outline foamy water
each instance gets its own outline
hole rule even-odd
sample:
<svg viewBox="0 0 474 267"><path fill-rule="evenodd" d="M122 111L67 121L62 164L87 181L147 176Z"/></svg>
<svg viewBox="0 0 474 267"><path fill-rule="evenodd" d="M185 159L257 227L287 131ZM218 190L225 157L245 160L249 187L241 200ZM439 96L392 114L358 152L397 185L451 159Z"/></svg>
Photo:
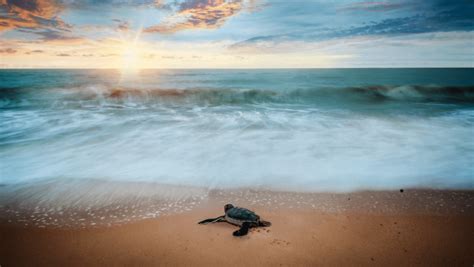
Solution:
<svg viewBox="0 0 474 267"><path fill-rule="evenodd" d="M18 188L47 182L53 184L47 192L26 191L17 201L34 200L45 204L52 195L72 206L89 198L96 202L91 206L108 205L123 197L124 189L114 190L105 186L96 187L92 198L89 186L78 186L76 192L70 193L77 181L126 182L142 182L197 187L206 191L218 188L230 189L243 187L290 191L348 191L366 189L394 189L412 187L474 189L474 85L472 69L392 69L388 70L298 70L146 71L135 77L124 79L118 72L93 70L87 71L56 70L18 71L0 71L0 169L2 190L10 195ZM190 193L187 197L200 197L201 193ZM130 196L143 191L130 189ZM153 196L160 196L164 192L156 191ZM62 189L69 193L61 195Z"/></svg>

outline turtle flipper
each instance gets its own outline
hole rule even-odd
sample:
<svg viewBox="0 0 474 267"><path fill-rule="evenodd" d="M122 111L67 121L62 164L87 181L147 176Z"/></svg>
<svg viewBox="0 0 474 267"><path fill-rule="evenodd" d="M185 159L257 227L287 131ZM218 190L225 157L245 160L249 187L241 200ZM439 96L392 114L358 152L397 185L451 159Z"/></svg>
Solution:
<svg viewBox="0 0 474 267"><path fill-rule="evenodd" d="M198 222L198 224L206 224L210 223L221 222L225 221L224 216L220 216L216 218L214 218L206 219L202 221Z"/></svg>
<svg viewBox="0 0 474 267"><path fill-rule="evenodd" d="M244 222L239 230L238 230L234 232L233 233L234 236L243 236L247 234L249 230L250 227L250 223L248 222Z"/></svg>
<svg viewBox="0 0 474 267"><path fill-rule="evenodd" d="M267 227L271 226L271 222L262 220L259 220L258 225L258 226L263 227Z"/></svg>

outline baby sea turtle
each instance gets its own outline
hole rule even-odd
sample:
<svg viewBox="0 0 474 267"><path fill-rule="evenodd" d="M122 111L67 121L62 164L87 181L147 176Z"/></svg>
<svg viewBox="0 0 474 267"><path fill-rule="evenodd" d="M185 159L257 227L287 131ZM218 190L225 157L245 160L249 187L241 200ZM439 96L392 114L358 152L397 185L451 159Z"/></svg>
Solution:
<svg viewBox="0 0 474 267"><path fill-rule="evenodd" d="M205 224L219 222L227 222L234 225L242 227L233 233L234 236L245 236L248 232L249 228L254 227L267 227L271 225L269 221L260 220L260 216L248 209L239 207L235 207L231 204L227 204L224 208L225 212L225 215L214 218L207 219L199 222L199 224Z"/></svg>

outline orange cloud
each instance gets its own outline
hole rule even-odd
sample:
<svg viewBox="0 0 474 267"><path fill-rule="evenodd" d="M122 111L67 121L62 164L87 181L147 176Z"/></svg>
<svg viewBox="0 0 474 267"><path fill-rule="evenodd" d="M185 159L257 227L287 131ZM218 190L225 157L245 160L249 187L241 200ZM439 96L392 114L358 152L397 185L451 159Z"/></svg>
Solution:
<svg viewBox="0 0 474 267"><path fill-rule="evenodd" d="M172 33L183 30L192 29L213 29L218 28L223 25L228 18L235 15L250 4L253 6L254 1L236 0L187 0L179 5L177 16L173 17L175 21L165 23L161 25L152 26L145 29L144 32Z"/></svg>
<svg viewBox="0 0 474 267"><path fill-rule="evenodd" d="M0 31L18 28L28 28L32 29L52 27L60 29L66 29L70 27L56 16L64 7L54 0L0 0Z"/></svg>

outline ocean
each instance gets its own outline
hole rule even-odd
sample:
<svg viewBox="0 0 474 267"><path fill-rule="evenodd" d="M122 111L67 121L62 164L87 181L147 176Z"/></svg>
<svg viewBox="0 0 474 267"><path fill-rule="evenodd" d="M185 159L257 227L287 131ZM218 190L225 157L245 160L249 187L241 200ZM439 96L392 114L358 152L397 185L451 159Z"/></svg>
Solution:
<svg viewBox="0 0 474 267"><path fill-rule="evenodd" d="M254 69L248 70L143 70L135 75L127 75L115 70L0 70L0 182L4 188L55 181L60 184L70 181L133 182L147 182L178 186L198 187L203 189L254 188L289 191L348 191L372 189L387 190L410 187L466 189L474 189L474 69Z"/></svg>

